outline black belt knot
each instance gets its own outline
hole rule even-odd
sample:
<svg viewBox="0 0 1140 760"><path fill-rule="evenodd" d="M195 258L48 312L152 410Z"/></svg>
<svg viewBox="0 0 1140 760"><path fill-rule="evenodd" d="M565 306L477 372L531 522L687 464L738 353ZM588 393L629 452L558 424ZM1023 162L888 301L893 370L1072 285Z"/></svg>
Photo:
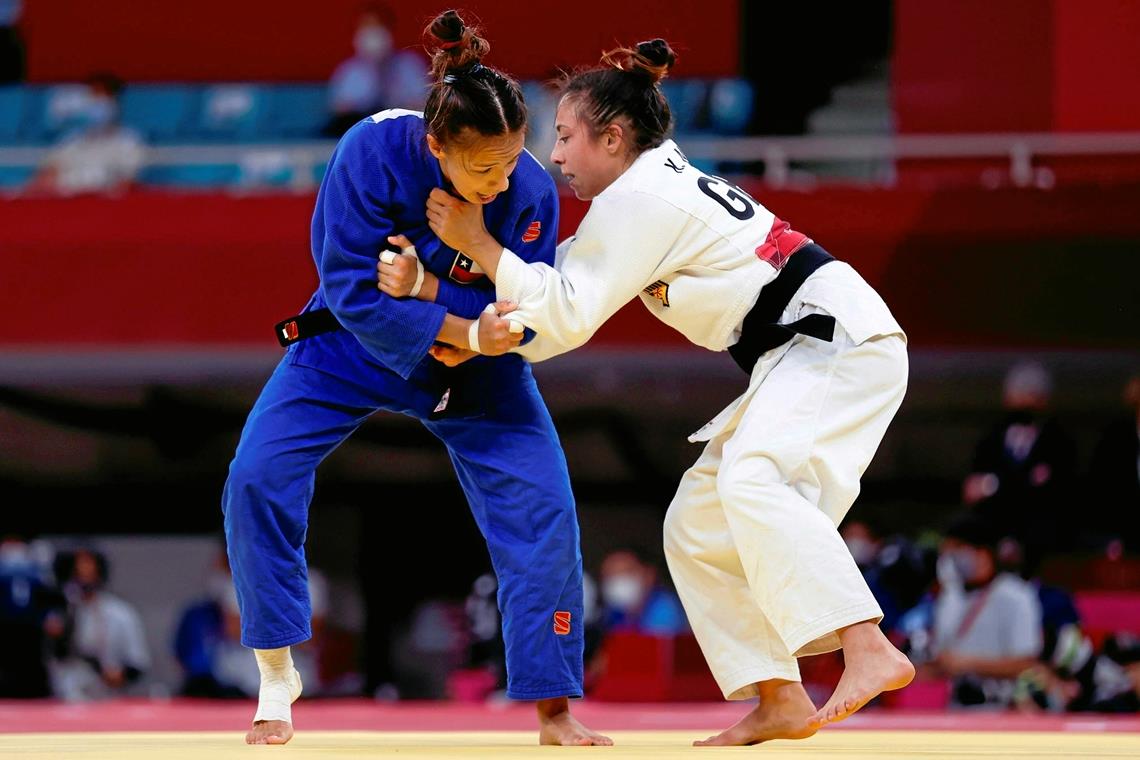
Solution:
<svg viewBox="0 0 1140 760"><path fill-rule="evenodd" d="M812 314L790 323L779 325L778 321L796 292L811 274L834 259L825 249L810 241L790 256L778 276L762 288L756 303L745 317L739 341L728 349L733 358L742 369L750 375L759 357L768 351L792 340L798 333L829 342L834 338L835 317L823 314Z"/></svg>

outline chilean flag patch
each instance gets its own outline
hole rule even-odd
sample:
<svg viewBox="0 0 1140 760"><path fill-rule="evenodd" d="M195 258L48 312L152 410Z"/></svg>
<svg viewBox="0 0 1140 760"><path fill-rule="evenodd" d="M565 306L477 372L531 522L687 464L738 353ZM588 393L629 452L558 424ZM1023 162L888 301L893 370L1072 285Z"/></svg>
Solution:
<svg viewBox="0 0 1140 760"><path fill-rule="evenodd" d="M475 261L458 251L449 274L450 279L462 285L469 285L484 276L484 271Z"/></svg>
<svg viewBox="0 0 1140 760"><path fill-rule="evenodd" d="M530 243L538 239L541 233L541 222L536 220L530 224L522 236L522 241L525 243Z"/></svg>

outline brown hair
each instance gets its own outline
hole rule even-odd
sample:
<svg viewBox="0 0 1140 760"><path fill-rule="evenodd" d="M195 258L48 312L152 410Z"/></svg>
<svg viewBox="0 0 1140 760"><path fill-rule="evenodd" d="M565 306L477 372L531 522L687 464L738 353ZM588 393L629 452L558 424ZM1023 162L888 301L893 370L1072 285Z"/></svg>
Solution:
<svg viewBox="0 0 1140 760"><path fill-rule="evenodd" d="M668 103L659 86L677 60L676 54L663 38L638 43L634 48L618 48L604 53L597 67L574 73L562 82L563 94L578 98L578 115L598 134L609 124L622 117L628 119L632 132L632 146L636 154L658 146L667 138L672 126L672 116Z"/></svg>
<svg viewBox="0 0 1140 760"><path fill-rule="evenodd" d="M425 106L424 115L428 133L443 143L456 142L466 128L484 136L497 136L521 130L526 126L527 112L519 84L512 78L480 62L490 50L490 44L480 35L477 28L468 27L456 11L448 10L436 17L423 33L429 40L426 46L431 54L431 70L433 81Z"/></svg>

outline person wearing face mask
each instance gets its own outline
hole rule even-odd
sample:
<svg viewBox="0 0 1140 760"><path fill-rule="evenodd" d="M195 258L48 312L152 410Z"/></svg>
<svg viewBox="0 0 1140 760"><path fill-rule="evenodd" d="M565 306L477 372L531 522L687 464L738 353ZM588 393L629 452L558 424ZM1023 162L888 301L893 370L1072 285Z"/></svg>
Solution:
<svg viewBox="0 0 1140 760"><path fill-rule="evenodd" d="M1007 707L1012 701L1017 678L1026 670L1034 667L1043 645L1041 605L1036 590L1018 575L999 571L996 549L1000 535L991 523L976 515L967 514L954 522L946 532L940 550L937 568L939 592L935 602L933 620L933 671L953 681L952 701L959 706Z"/></svg>
<svg viewBox="0 0 1140 760"><path fill-rule="evenodd" d="M68 195L95 193L118 193L128 190L145 161L145 144L137 132L120 124L118 98L122 88L122 82L110 74L98 74L87 80L88 95L75 117L76 127L50 154L28 188L28 193Z"/></svg>
<svg viewBox="0 0 1140 760"><path fill-rule="evenodd" d="M66 655L52 663L53 690L57 697L71 701L97 699L130 693L132 686L140 682L150 665L150 656L140 616L133 606L105 589L108 578L108 564L104 554L88 549L79 549L69 556L57 557L57 564L64 572L63 590L69 602L71 629L66 645Z"/></svg>
<svg viewBox="0 0 1140 760"><path fill-rule="evenodd" d="M1002 403L1005 418L979 442L975 450L972 471L963 482L963 500L996 524L1003 534L1018 537L1032 560L1047 550L1071 547L1072 536L1059 531L1075 469L1076 451L1072 439L1051 415L1052 378L1045 367L1035 362L1024 362L1011 367L1004 380Z"/></svg>
<svg viewBox="0 0 1140 760"><path fill-rule="evenodd" d="M329 93L331 117L324 130L325 135L339 137L360 119L386 108L422 109L427 92L428 69L421 55L415 51L396 49L391 30L394 25L394 15L385 5L366 6L359 17L353 39L354 54L337 66L329 82Z"/></svg>
<svg viewBox="0 0 1140 760"><path fill-rule="evenodd" d="M686 632L689 628L681 605L675 594L659 582L657 569L643 554L631 549L623 549L611 553L603 560L600 571L600 589L603 606L602 628L606 631L625 630L654 635L675 635Z"/></svg>

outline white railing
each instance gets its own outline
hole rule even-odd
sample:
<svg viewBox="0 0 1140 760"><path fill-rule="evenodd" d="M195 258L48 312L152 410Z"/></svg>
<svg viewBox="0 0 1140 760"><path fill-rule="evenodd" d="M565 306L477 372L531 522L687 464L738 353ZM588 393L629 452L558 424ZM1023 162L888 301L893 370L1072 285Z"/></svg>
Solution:
<svg viewBox="0 0 1140 760"><path fill-rule="evenodd" d="M681 147L692 160L747 163L764 162L764 180L777 188L792 181L793 164L809 162L846 163L884 162L889 164L902 159L1001 159L1007 161L1010 180L1016 186L1031 186L1035 177L1035 157L1140 155L1140 132L1074 134L1028 133L821 137L807 136L781 137L735 137L689 136L678 139ZM234 164L255 175L267 167L290 167L293 188L310 189L315 183L315 169L327 161L335 145L333 140L292 143L262 144L174 145L148 148L145 164L152 166L186 166L210 164ZM42 164L51 148L0 147L0 167L34 167Z"/></svg>

